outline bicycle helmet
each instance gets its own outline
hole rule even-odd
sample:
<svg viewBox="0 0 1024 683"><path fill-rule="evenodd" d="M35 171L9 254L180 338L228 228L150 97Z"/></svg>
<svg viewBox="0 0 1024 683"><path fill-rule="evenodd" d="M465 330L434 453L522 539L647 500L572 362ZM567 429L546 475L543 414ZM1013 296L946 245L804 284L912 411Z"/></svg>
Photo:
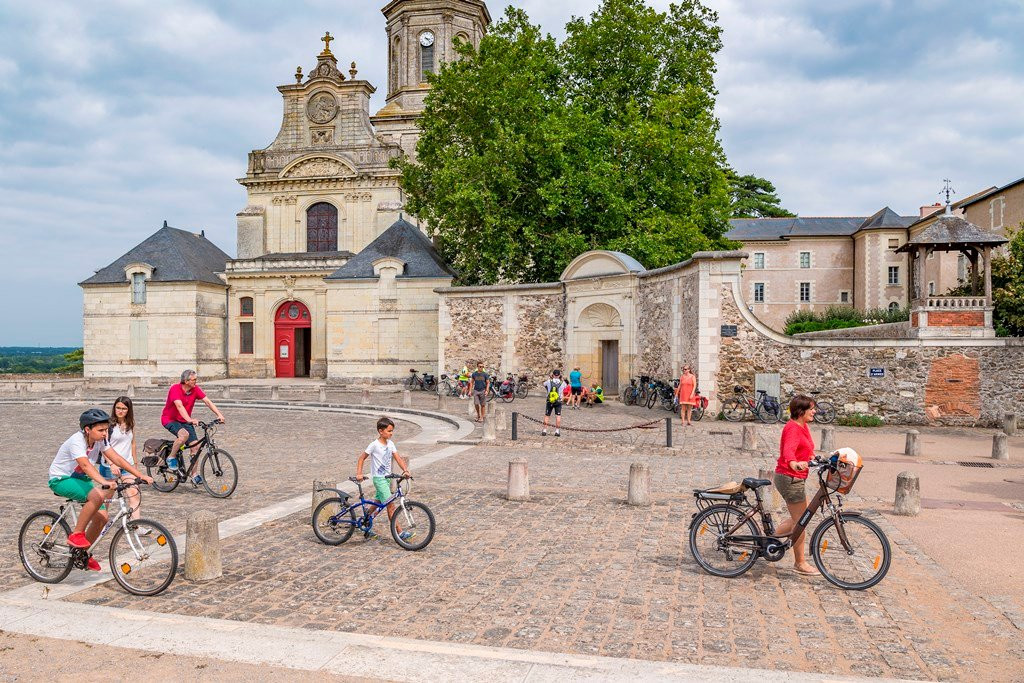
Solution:
<svg viewBox="0 0 1024 683"><path fill-rule="evenodd" d="M91 426L102 423L109 423L110 419L109 415L104 410L97 408L90 408L81 414L80 419L80 428L84 429Z"/></svg>
<svg viewBox="0 0 1024 683"><path fill-rule="evenodd" d="M861 456L852 448L844 447L834 451L833 455L838 455L838 462L854 467L863 467L863 462Z"/></svg>

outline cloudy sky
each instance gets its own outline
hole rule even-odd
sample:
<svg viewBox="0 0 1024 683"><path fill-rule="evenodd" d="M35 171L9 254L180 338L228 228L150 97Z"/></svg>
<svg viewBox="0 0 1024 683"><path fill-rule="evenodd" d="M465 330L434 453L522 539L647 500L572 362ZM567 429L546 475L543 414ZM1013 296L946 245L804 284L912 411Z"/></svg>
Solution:
<svg viewBox="0 0 1024 683"><path fill-rule="evenodd" d="M296 66L312 67L325 29L339 38L331 47L343 64L356 60L362 76L381 87L372 106L382 106L386 51L380 0L114 0L25 2L0 0L0 297L9 322L0 327L0 345L80 345L82 291L75 285L158 229L165 219L174 227L202 230L229 254L234 254L234 214L245 205L245 193L234 179L244 174L247 151L268 145L279 129L281 106L277 85L291 82ZM802 215L868 215L886 204L904 215L937 200L943 177L952 179L961 196L1024 176L1024 47L1024 5L1018 0L709 0L725 30L718 79L722 140L731 163L738 171L765 176L775 183L786 207ZM560 37L568 17L593 12L599 0L522 0L518 4L546 30ZM491 15L500 16L505 4L490 2ZM669 0L649 0L654 7L666 8Z"/></svg>

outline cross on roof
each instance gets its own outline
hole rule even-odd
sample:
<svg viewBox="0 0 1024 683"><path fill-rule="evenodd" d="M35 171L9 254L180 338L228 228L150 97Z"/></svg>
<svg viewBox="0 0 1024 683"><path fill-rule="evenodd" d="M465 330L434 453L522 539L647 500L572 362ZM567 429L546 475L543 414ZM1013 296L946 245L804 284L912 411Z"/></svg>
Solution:
<svg viewBox="0 0 1024 683"><path fill-rule="evenodd" d="M325 48L321 54L326 55L331 55L330 44L335 38L331 36L329 32L326 32L324 37L320 39L325 43Z"/></svg>

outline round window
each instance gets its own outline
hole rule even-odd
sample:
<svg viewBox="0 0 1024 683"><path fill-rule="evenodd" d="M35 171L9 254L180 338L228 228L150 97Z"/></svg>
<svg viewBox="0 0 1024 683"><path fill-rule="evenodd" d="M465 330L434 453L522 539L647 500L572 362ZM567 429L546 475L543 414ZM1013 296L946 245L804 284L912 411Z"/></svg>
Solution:
<svg viewBox="0 0 1024 683"><path fill-rule="evenodd" d="M292 303L288 310L288 317L293 320L299 317L300 310L298 306Z"/></svg>

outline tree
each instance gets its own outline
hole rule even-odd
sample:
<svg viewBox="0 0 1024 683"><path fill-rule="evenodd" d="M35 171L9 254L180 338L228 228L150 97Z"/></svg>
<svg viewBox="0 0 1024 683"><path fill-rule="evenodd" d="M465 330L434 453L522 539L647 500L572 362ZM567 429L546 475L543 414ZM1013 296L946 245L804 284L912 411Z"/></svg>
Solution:
<svg viewBox="0 0 1024 683"><path fill-rule="evenodd" d="M993 323L999 336L1024 336L1024 222L1017 229L1008 235L1010 240L1005 253L993 257L991 262L993 291Z"/></svg>
<svg viewBox="0 0 1024 683"><path fill-rule="evenodd" d="M444 66L431 81L415 161L398 160L410 211L426 221L442 255L459 271L461 284L552 280L577 254L590 249L625 250L651 268L687 259L694 251L733 246L724 236L730 212L729 190L714 108L715 55L721 47L717 16L695 0L686 0L663 13L648 8L642 0L606 0L588 20L574 18L567 26L567 39L560 45L530 22L525 12L510 7L475 50L464 44L457 48L462 59Z"/></svg>
<svg viewBox="0 0 1024 683"><path fill-rule="evenodd" d="M65 374L81 374L84 370L84 349L80 348L63 355L66 364L62 366L54 368L51 372Z"/></svg>
<svg viewBox="0 0 1024 683"><path fill-rule="evenodd" d="M761 218L794 217L795 215L782 207L774 185L769 180L753 175L740 175L734 170L730 168L726 172L729 185L729 192L731 207L731 217L736 218Z"/></svg>

